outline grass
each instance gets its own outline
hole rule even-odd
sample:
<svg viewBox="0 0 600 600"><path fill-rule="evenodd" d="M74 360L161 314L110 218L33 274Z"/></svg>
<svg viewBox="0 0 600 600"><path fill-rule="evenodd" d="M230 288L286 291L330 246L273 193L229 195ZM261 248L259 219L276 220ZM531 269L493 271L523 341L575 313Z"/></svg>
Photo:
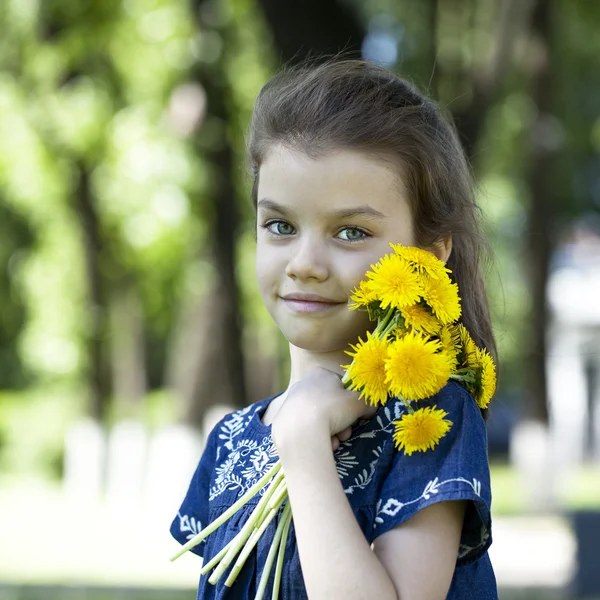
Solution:
<svg viewBox="0 0 600 600"><path fill-rule="evenodd" d="M600 466L586 465L564 475L557 493L558 499L558 505L562 511L567 512L592 509L600 510ZM494 514L501 515L522 515L529 513L527 490L523 477L516 469L507 464L493 463L491 467L491 476Z"/></svg>
<svg viewBox="0 0 600 600"><path fill-rule="evenodd" d="M151 589L121 588L97 588L84 586L72 587L27 586L0 586L0 600L194 600L196 593L196 589L184 590L165 589L161 590Z"/></svg>

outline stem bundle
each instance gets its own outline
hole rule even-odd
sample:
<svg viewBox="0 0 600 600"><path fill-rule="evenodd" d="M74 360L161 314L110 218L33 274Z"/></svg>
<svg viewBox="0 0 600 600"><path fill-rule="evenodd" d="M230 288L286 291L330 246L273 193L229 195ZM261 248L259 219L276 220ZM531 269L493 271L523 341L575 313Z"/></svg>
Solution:
<svg viewBox="0 0 600 600"><path fill-rule="evenodd" d="M278 513L281 507L285 504L274 536L261 577L255 600L262 600L276 555L277 559L272 600L277 600L278 597L286 542L292 518L291 507L287 498L287 488L281 463L279 461L235 503L220 516L187 542L170 560L173 561L190 549L202 542L207 536L224 523L262 489L266 487L262 497L237 535L216 555L201 568L201 576L214 569L208 581L214 586L234 560L236 560L225 582L226 587L232 586L253 549L268 526Z"/></svg>

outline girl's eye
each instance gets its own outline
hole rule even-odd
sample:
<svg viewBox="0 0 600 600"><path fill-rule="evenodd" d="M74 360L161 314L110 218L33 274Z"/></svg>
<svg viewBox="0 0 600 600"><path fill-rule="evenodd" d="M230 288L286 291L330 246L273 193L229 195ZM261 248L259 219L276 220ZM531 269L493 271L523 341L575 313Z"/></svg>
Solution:
<svg viewBox="0 0 600 600"><path fill-rule="evenodd" d="M288 223L284 221L279 220L275 220L266 223L263 227L272 234L285 236L290 235L294 233L294 228Z"/></svg>
<svg viewBox="0 0 600 600"><path fill-rule="evenodd" d="M367 233L361 229L356 227L346 227L338 232L338 237L344 241L354 242L363 240L368 237Z"/></svg>

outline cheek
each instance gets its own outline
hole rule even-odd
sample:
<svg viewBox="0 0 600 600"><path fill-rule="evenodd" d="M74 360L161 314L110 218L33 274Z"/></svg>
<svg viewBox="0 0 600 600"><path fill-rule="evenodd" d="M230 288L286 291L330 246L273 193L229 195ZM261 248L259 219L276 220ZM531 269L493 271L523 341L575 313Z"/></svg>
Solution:
<svg viewBox="0 0 600 600"><path fill-rule="evenodd" d="M263 295L274 288L279 278L281 270L281 259L274 253L258 246L256 254L256 261L255 266L257 282L260 290Z"/></svg>
<svg viewBox="0 0 600 600"><path fill-rule="evenodd" d="M349 257L350 260L341 265L341 272L339 273L341 278L349 289L354 289L365 277L366 272L370 269L372 264L376 262L377 258L373 259L369 256L356 255Z"/></svg>

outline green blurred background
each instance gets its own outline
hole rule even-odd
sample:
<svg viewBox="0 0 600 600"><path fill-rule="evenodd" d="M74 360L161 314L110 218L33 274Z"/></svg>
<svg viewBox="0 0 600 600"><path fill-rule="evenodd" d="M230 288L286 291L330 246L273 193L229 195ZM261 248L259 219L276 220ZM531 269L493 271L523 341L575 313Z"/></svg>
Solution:
<svg viewBox="0 0 600 600"><path fill-rule="evenodd" d="M286 380L286 345L261 305L254 279L253 215L244 156L244 133L257 92L280 64L340 50L384 64L423 88L453 115L478 181L478 194L495 255L488 281L501 357L500 386L489 420L496 532L492 551L502 598L577 598L576 574L584 561L600 565L600 554L583 556L573 513L600 511L600 321L596 308L600 274L600 2L591 0L0 0L0 600L147 598L193 598L200 563L188 554L172 565L167 560L175 546L167 532L212 423L224 413L279 391ZM572 414L580 420L562 437L562 419ZM556 451L562 446L576 450L562 463ZM564 272L581 274L578 281L553 276ZM562 367L566 377L551 379Z"/></svg>

